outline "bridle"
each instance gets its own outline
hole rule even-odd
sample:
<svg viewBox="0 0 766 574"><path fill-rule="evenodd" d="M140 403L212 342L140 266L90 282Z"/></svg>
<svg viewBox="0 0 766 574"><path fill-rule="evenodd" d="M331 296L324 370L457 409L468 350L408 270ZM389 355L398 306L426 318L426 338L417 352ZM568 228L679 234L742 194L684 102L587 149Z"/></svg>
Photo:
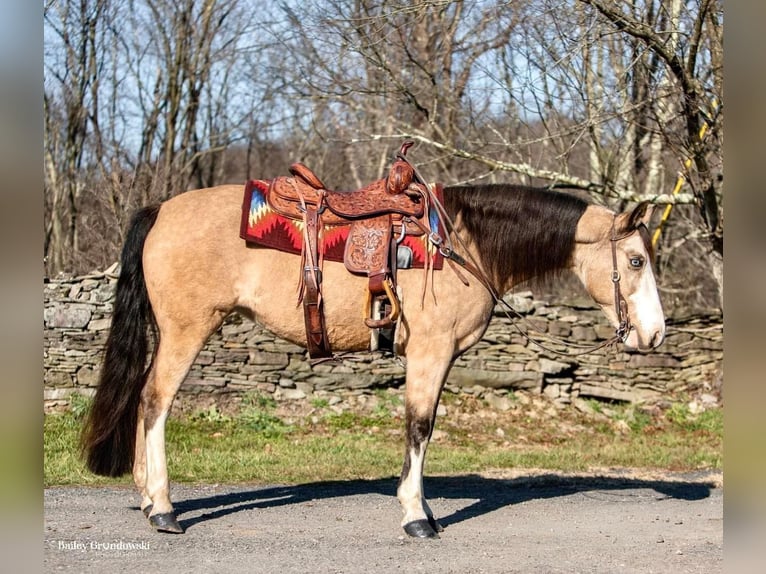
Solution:
<svg viewBox="0 0 766 574"><path fill-rule="evenodd" d="M616 246L617 242L630 236L636 232L637 228L629 231L621 236L616 236L616 214L612 222L610 239L612 259L612 271L611 278L614 288L614 302L616 315L618 318L618 326L616 327L615 336L619 341L625 343L631 330L631 323L627 308L627 303L621 292L620 285L620 281L621 277L617 265L617 253Z"/></svg>

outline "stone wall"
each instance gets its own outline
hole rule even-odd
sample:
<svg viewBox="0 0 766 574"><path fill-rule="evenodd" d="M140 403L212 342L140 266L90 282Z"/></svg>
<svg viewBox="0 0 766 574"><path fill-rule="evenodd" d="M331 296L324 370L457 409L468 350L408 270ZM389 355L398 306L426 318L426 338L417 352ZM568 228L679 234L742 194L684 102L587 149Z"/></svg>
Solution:
<svg viewBox="0 0 766 574"><path fill-rule="evenodd" d="M646 354L616 348L574 357L562 357L531 344L517 331L518 320L512 321L498 309L483 339L455 362L447 383L447 390L481 393L491 389L519 389L544 394L561 404L580 397L635 402L660 398L672 393L704 391L721 386L723 349L722 318L714 313L668 319L667 340L659 350ZM363 354L338 362L310 366L304 349L281 340L249 321L232 315L206 344L181 388L182 393L227 394L256 390L273 394L275 398L296 399L338 391L361 390L403 385L404 368L399 359L377 353ZM92 394L98 381L98 371L109 327L116 282L115 267L102 274L46 282L44 290L44 400L46 410L66 405L71 393ZM552 337L580 344L591 344L611 338L613 331L600 311L590 302L572 302L554 305L534 299L531 292L509 295L508 302L531 322L546 346L564 350Z"/></svg>

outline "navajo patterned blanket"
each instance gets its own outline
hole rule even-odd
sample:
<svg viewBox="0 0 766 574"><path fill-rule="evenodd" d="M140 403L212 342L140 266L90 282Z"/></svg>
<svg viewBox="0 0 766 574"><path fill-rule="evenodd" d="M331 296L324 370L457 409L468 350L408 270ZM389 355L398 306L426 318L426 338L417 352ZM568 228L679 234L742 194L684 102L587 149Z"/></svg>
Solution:
<svg viewBox="0 0 766 574"><path fill-rule="evenodd" d="M303 223L286 218L270 209L266 199L270 182L266 180L252 180L247 182L244 193L240 231L240 237L250 244L296 254L301 254L303 235ZM433 269L441 269L443 265L443 257L428 241L426 236L406 236L401 243L412 250L414 268L423 268L428 256L432 258ZM325 260L342 262L349 228L349 226L325 226L321 243ZM437 229L440 235L445 236L434 211L431 215L431 229Z"/></svg>

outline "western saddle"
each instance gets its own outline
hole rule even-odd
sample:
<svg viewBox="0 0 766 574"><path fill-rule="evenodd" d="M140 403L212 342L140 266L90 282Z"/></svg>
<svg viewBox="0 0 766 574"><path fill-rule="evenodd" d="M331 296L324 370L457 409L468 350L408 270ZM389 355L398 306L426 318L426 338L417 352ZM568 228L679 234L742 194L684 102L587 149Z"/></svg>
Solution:
<svg viewBox="0 0 766 574"><path fill-rule="evenodd" d="M344 264L350 273L368 277L368 294L364 312L364 323L373 330L393 328L401 309L396 287L397 268L407 266L407 249L398 245L405 235L422 235L431 232L429 224L429 192L424 183L414 181L416 172L404 155L413 142L405 142L386 177L356 191L330 191L306 165L295 163L290 166L291 176L277 177L271 181L267 197L268 205L280 215L303 223L302 272L299 290L304 312L309 354L312 359L332 357L322 305L322 231L325 226L350 226L344 253Z"/></svg>

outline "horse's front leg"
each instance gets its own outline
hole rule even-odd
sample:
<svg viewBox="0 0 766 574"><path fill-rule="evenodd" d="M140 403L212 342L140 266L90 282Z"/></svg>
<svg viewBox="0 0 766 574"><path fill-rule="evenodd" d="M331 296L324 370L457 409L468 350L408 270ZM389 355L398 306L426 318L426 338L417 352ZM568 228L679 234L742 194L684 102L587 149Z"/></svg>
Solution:
<svg viewBox="0 0 766 574"><path fill-rule="evenodd" d="M442 357L426 357L416 358L408 355L407 366L405 400L406 434L406 447L403 466L397 493L404 515L401 525L409 536L422 538L438 538L438 533L442 528L435 519L425 499L423 491L423 473L426 451L434 426L437 408L443 384L450 367L452 358L451 352Z"/></svg>

